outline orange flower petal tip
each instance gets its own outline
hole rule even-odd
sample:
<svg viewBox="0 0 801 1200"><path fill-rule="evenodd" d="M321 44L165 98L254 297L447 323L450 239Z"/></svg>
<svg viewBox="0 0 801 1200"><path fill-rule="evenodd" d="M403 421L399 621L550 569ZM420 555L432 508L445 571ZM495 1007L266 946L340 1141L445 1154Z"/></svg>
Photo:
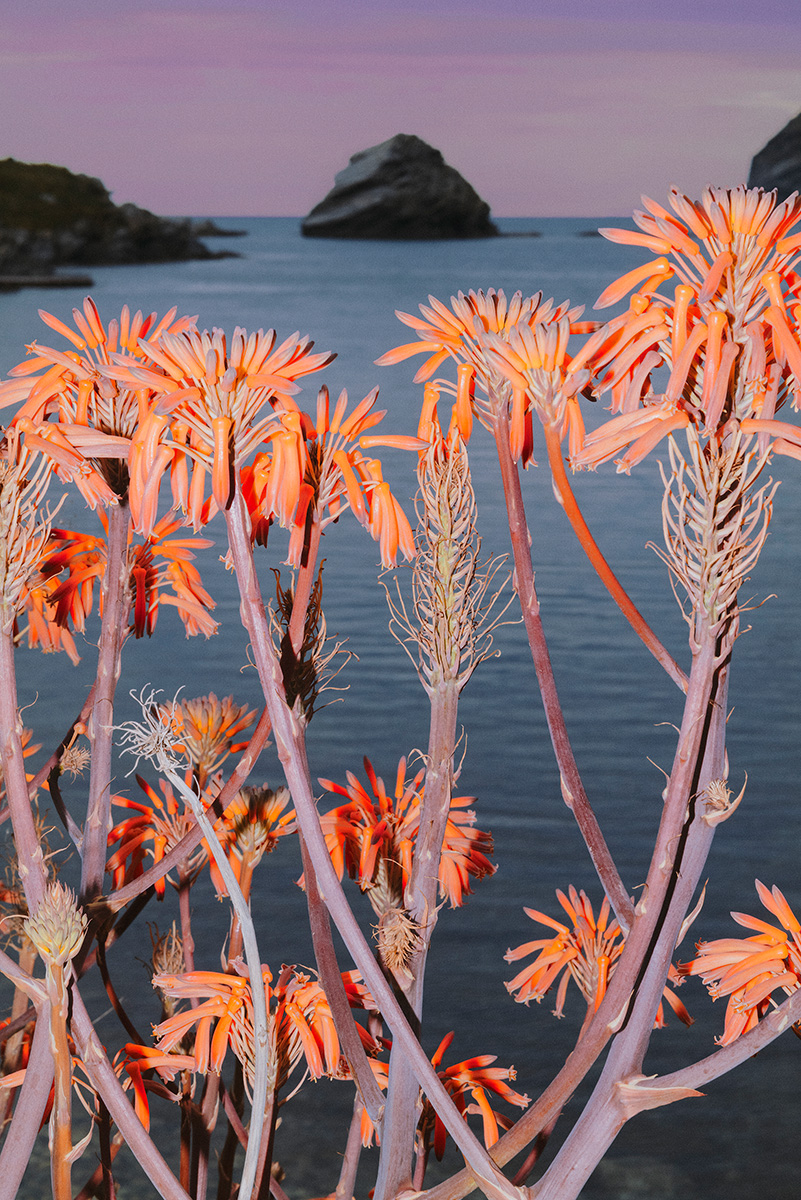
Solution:
<svg viewBox="0 0 801 1200"><path fill-rule="evenodd" d="M605 289L593 306L596 310L611 306L620 300L630 291L645 280L653 276L659 277L663 280L669 278L673 273L673 268L666 258L660 257L637 268L625 274Z"/></svg>
<svg viewBox="0 0 801 1200"><path fill-rule="evenodd" d="M395 448L413 451L426 450L429 444L425 439L408 435L364 435L359 440L359 444L362 449L377 447Z"/></svg>

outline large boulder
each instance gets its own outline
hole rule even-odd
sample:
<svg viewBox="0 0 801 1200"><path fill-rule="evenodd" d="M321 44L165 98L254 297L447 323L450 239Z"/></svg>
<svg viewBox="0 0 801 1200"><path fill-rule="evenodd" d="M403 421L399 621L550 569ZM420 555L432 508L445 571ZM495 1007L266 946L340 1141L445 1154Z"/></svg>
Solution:
<svg viewBox="0 0 801 1200"><path fill-rule="evenodd" d="M423 240L479 238L498 235L498 230L489 217L489 207L455 169L446 164L441 153L416 136L399 134L388 140L354 155L346 168L335 175L335 186L301 223L303 235L316 237L394 240Z"/></svg>
<svg viewBox="0 0 801 1200"><path fill-rule="evenodd" d="M163 262L228 257L229 253L213 253L199 238L191 219L161 218L132 204L115 205L101 181L51 164L28 164L9 158L0 161L0 275L43 275L64 264L103 265Z"/></svg>
<svg viewBox="0 0 801 1200"><path fill-rule="evenodd" d="M768 190L776 188L780 200L796 190L801 191L801 113L786 125L753 157L748 182L748 187L762 187Z"/></svg>

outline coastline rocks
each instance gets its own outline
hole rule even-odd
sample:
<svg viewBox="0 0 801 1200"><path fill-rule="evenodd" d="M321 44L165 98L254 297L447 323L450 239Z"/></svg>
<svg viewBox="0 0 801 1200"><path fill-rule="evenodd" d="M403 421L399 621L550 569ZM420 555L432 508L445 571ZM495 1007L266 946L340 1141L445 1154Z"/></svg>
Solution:
<svg viewBox="0 0 801 1200"><path fill-rule="evenodd" d="M348 165L336 175L334 187L301 223L301 232L307 237L395 240L428 240L482 238L498 235L498 230L490 219L489 207L456 170L446 164L441 153L416 136L399 134L388 140L352 156Z"/></svg>
<svg viewBox="0 0 801 1200"><path fill-rule="evenodd" d="M782 200L793 191L801 190L801 113L787 124L753 157L748 180L748 187L762 187L767 190L778 188L778 200Z"/></svg>
<svg viewBox="0 0 801 1200"><path fill-rule="evenodd" d="M27 164L8 158L0 161L0 276L48 276L56 266L67 264L108 265L163 262L230 257L230 252L213 252L200 241L191 219L161 218L132 204L115 205L101 181L51 164Z"/></svg>

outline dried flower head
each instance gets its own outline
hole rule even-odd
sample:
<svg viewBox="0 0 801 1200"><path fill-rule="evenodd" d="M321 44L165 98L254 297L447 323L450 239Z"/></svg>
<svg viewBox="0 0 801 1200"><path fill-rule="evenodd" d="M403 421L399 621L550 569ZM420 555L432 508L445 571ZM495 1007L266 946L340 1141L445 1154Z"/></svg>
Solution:
<svg viewBox="0 0 801 1200"><path fill-rule="evenodd" d="M412 955L422 944L421 932L418 924L403 908L393 906L386 909L381 915L376 930L376 938L382 963L397 976L407 980L413 979L408 967Z"/></svg>
<svg viewBox="0 0 801 1200"><path fill-rule="evenodd" d="M145 686L138 695L133 690L129 693L140 705L143 718L142 722L128 721L114 728L121 734L120 741L122 745L121 753L135 756L135 765L128 774L133 773L142 757L173 770L180 769L180 763L176 753L182 721L177 692L170 704L159 703L156 698L162 691Z"/></svg>
<svg viewBox="0 0 801 1200"><path fill-rule="evenodd" d="M26 919L23 927L26 934L46 963L53 966L62 965L75 957L83 941L89 920L78 905L74 893L64 885L57 881L49 885L34 914Z"/></svg>

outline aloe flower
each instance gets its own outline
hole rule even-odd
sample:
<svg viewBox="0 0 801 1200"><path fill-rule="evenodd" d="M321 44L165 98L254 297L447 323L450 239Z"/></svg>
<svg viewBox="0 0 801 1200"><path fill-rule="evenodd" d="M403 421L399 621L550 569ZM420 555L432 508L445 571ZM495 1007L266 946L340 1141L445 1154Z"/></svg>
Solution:
<svg viewBox="0 0 801 1200"><path fill-rule="evenodd" d="M9 380L0 385L0 407L22 402L13 419L43 443L37 447L49 453L61 477L74 481L92 507L126 497L128 485L128 459L133 436L150 407L152 393L135 381L128 383L113 377L113 364L121 353L127 362L144 362L148 345L166 331L177 332L192 325L194 317L175 318L174 308L159 321L155 312L146 317L139 311L132 316L126 305L119 316L104 324L93 301L87 296L81 309L73 309L74 329L47 312L40 310L42 321L71 344L68 350L57 349L35 342L29 348L33 357L12 369Z"/></svg>
<svg viewBox="0 0 801 1200"><path fill-rule="evenodd" d="M453 421L466 441L471 435L473 415L492 432L500 410L508 414L513 458L529 463L534 448L531 428L532 382L520 352L528 356L531 369L538 373L534 390L549 419L580 431L572 437L576 442L583 431L575 402L566 410L554 372L564 378L565 350L570 332L584 329L579 320L583 309L571 308L568 301L556 307L552 299L543 302L541 293L525 298L518 292L508 301L503 291L488 290L452 296L450 309L431 296L428 306L420 305L421 318L398 311L399 319L414 329L420 341L395 348L376 360L379 365L395 364L418 353L434 351L415 375L415 382L427 381L449 357L457 363L457 385L436 379L424 401L420 432L422 437L426 426L427 404L436 403L437 390L444 389L455 396ZM571 398L585 380L581 379L571 385ZM556 401L560 411L549 411ZM545 381L542 372L552 377Z"/></svg>
<svg viewBox="0 0 801 1200"><path fill-rule="evenodd" d="M160 483L165 470L187 457L192 466L191 480L181 466L172 471L173 498L181 505L196 528L208 520L210 509L204 508L206 480L210 479L214 504L223 511L231 499L234 473L278 423L272 410L289 411L295 408L291 398L299 389L294 380L327 365L334 356L330 353L311 353L314 343L296 333L277 346L275 330L250 334L238 327L229 341L222 330L202 331L192 328L163 334L157 343L143 347L149 360L147 367L118 355L111 374L131 387L149 388L158 398L137 429L131 453L132 505L138 529L148 530L154 520Z"/></svg>
<svg viewBox="0 0 801 1200"><path fill-rule="evenodd" d="M419 771L410 781L406 780L406 758L399 760L394 791L389 795L382 779L377 776L369 759L364 758L364 767L369 783L369 791L353 773L347 772L347 786L323 779L319 781L329 792L346 797L348 802L321 815L321 825L339 878L346 872L359 882L379 914L403 905L404 891L410 876L414 846L418 835L424 770ZM460 907L471 890L469 880L494 874L495 868L488 858L493 846L491 835L473 828L476 817L473 811L463 811L475 798L455 797L451 801L439 870L440 894L449 900L451 907Z"/></svg>
<svg viewBox="0 0 801 1200"><path fill-rule="evenodd" d="M780 991L789 996L801 986L801 924L781 891L775 886L770 890L757 879L756 888L762 904L777 921L777 925L743 913L733 912L732 917L741 926L757 932L747 939L726 938L698 944L696 957L680 968L682 974L700 976L714 1000L728 996L723 1036L717 1039L721 1046L729 1045L743 1033L753 1028L775 1003L773 993Z"/></svg>
<svg viewBox="0 0 801 1200"><path fill-rule="evenodd" d="M504 985L518 1003L540 1002L560 977L554 1014L562 1018L568 985L572 980L578 987L588 1006L588 1016L599 1007L624 947L625 939L617 920L609 921L610 905L606 896L596 917L590 900L582 890L579 894L571 884L566 895L558 889L555 895L570 920L567 925L537 910L525 908L525 912L532 920L551 929L552 935L525 943L505 953L505 961L514 962L536 953L535 959ZM693 1023L686 1008L667 986L663 996L685 1025ZM654 1025L661 1028L665 1023L661 1004ZM679 984L682 979L672 966L669 976L672 983Z"/></svg>
<svg viewBox="0 0 801 1200"><path fill-rule="evenodd" d="M255 1056L252 1007L249 981L242 975L199 971L180 975L155 974L152 985L174 999L198 998L198 1006L177 1012L154 1028L157 1052L166 1054L183 1043L189 1034L194 1032L193 1070L200 1073L220 1072L229 1048L242 1064L247 1090L253 1087ZM312 1080L327 1075L334 1078L345 1070L338 1039L328 1003L319 983L295 966L284 966L276 982L267 966L261 966L269 1013L269 1077L272 1091L280 1090L300 1063ZM350 1005L360 1009L375 1007L355 971L342 975ZM365 1047L375 1054L379 1047L363 1027L358 1026Z"/></svg>
<svg viewBox="0 0 801 1200"><path fill-rule="evenodd" d="M683 428L717 442L741 432L744 447L757 435L762 454L769 446L776 452L801 458L801 432L796 425L774 419L777 411L788 402L796 408L801 392L801 356L796 271L801 245L801 235L789 233L801 218L801 202L795 193L779 205L775 193L740 187L729 190L708 187L696 203L672 189L670 196L671 213L647 197L634 218L642 233L616 229L600 230L610 240L656 250L661 256L616 280L598 299L597 309L613 305L634 289L628 309L594 333L568 366L568 374L591 371L594 396L610 393L613 418L588 435L583 447L571 455L575 467L593 467L626 451L617 461L618 471L627 471L655 448L663 438ZM652 376L662 366L669 372L664 389L654 393ZM677 281L671 296L661 290L673 276Z"/></svg>

